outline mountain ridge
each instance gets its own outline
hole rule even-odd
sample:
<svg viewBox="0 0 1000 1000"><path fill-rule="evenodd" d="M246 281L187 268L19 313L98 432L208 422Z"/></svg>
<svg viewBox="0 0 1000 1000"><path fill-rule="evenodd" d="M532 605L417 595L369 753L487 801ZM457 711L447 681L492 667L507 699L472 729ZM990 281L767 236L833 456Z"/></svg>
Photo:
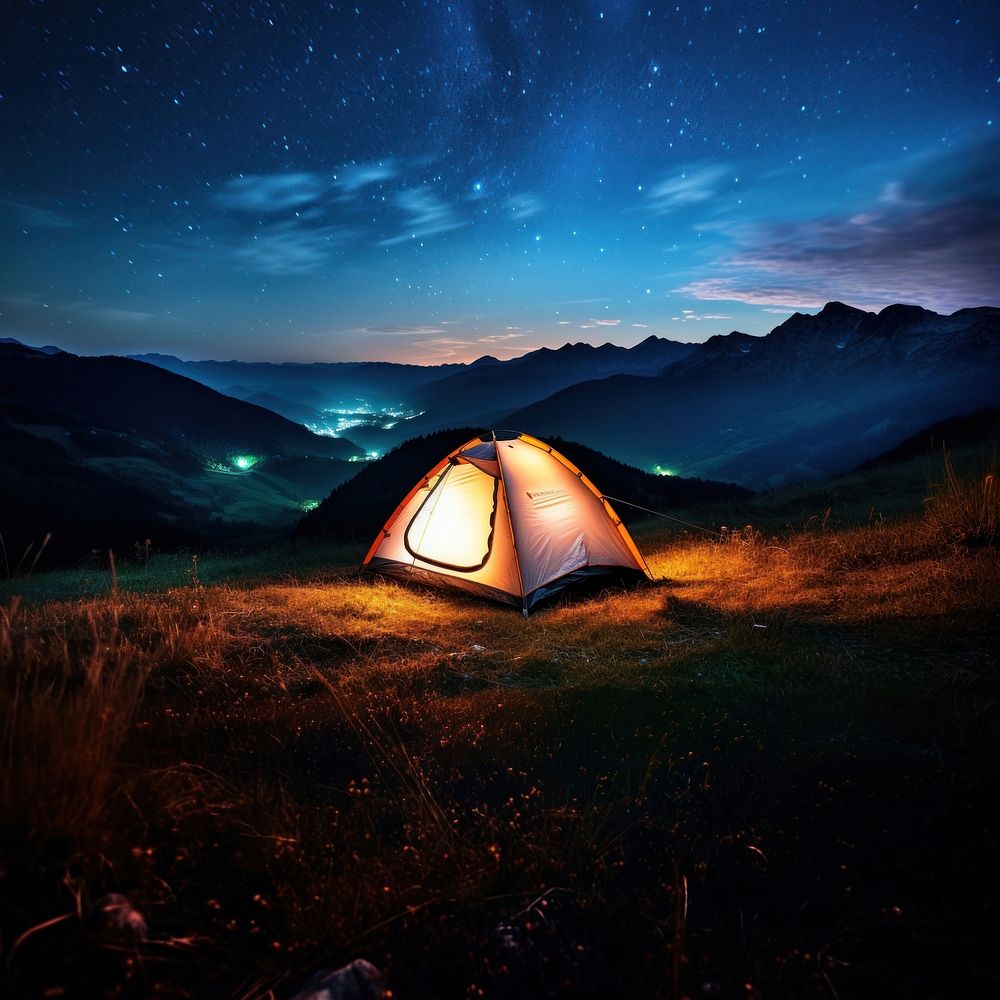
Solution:
<svg viewBox="0 0 1000 1000"><path fill-rule="evenodd" d="M507 426L530 428L540 436L575 433L606 452L614 439L622 443L614 455L642 467L679 464L686 473L729 479L757 489L778 485L789 477L818 478L855 465L929 422L997 401L1000 396L1000 308L970 307L945 316L917 307L900 304L872 313L833 301L816 315L796 313L762 338L734 332L710 338L695 352L653 377L634 376L584 381L506 416Z"/></svg>

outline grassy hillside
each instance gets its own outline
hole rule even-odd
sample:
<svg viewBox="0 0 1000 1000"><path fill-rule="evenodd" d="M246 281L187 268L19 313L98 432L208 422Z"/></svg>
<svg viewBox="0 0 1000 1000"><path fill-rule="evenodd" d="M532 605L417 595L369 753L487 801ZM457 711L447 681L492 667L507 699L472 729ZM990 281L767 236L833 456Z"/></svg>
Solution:
<svg viewBox="0 0 1000 1000"><path fill-rule="evenodd" d="M863 483L889 485L883 468L845 484L844 516L818 511L791 531L746 529L700 538L647 523L635 531L658 582L640 589L566 602L526 622L505 608L353 576L358 551L305 545L274 564L207 563L177 581L180 565L130 568L131 584L81 599L8 601L0 615L0 888L5 990L15 998L67 987L73 995L290 997L314 968L364 955L386 971L397 997L633 996L816 997L993 995L999 985L989 928L998 869L1000 574L995 547L966 544L1000 519L994 478L939 474L928 503L899 517L860 517ZM149 925L145 941L107 935L86 915L105 892L124 892ZM799 518L798 499L776 495L752 501L775 522Z"/></svg>
<svg viewBox="0 0 1000 1000"><path fill-rule="evenodd" d="M0 346L0 486L5 494L0 515L0 533L6 553L5 569L33 559L46 535L50 536L41 565L71 564L88 558L92 550L126 552L148 540L159 549L257 540L293 523L309 503L315 503L358 468L346 460L361 454L349 441L319 436L271 411L220 394L196 382L140 362L114 357L85 358L63 353L51 355L9 344Z"/></svg>

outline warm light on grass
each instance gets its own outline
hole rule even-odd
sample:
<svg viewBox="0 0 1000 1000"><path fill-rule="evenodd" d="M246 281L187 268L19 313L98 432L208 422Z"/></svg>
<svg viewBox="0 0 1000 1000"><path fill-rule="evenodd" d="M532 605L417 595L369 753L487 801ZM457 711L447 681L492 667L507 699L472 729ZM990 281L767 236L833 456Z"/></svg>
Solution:
<svg viewBox="0 0 1000 1000"><path fill-rule="evenodd" d="M658 969L645 973L644 958L673 949L698 984L726 950L743 955L742 925L727 939L728 915L773 893L790 915L819 898L850 944L857 910L881 914L887 899L933 930L939 896L920 906L933 878L954 912L982 913L990 880L973 878L993 849L990 829L966 818L992 806L997 707L994 661L1000 570L993 548L955 545L996 510L992 481L979 477L907 518L835 528L826 514L780 534L744 527L702 537L644 522L634 534L657 580L649 585L568 598L525 621L515 610L457 595L354 574L358 552L331 548L319 558L256 552L253 572L211 558L152 593L127 593L116 577L107 596L0 605L0 813L44 861L16 878L53 902L12 921L11 937L66 910L61 879L72 870L74 890L97 896L111 884L149 909L160 935L182 926L188 943L157 958L157 975L176 981L194 961L221 997L260 971L260 926L272 951L310 968L333 939L372 956L404 955L407 983L434 984L453 955L466 963L462 983L482 973L478 957L501 950L502 962L567 953L576 996L603 967L590 950L623 953L640 981L630 995L653 995ZM964 848L943 860L938 843L907 839L916 810L945 801L968 804L966 811L941 809L935 822ZM708 959L696 948L685 953L684 908L689 885L701 906L697 923L723 942ZM14 964L45 963L59 952L40 935L14 955ZM789 968L787 945L768 938L755 944L762 966ZM771 917L785 941L802 944L800 925ZM877 880L858 878L856 857L884 872ZM864 921L860 941L881 925Z"/></svg>

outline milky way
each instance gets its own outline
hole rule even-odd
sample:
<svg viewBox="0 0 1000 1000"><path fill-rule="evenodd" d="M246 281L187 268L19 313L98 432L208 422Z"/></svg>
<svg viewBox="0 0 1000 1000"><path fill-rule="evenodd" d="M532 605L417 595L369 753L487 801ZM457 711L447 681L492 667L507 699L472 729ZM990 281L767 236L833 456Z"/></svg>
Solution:
<svg viewBox="0 0 1000 1000"><path fill-rule="evenodd" d="M904 300L943 310L1000 302L997 107L1000 94L1000 10L994 2L960 3L525 3L136 3L7 3L2 45L0 100L0 334L88 353L156 350L196 358L463 360L579 340L632 344L652 333L691 341L736 328L755 334L835 297L868 308Z"/></svg>

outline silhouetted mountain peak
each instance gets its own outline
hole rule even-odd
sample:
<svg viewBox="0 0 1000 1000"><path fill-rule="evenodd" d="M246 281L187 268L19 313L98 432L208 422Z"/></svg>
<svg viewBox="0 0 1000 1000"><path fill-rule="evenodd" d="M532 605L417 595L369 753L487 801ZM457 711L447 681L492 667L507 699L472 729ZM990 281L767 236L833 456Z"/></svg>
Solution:
<svg viewBox="0 0 1000 1000"><path fill-rule="evenodd" d="M815 315L829 319L840 317L853 317L859 320L869 314L863 310L848 305L839 301L835 300L828 303ZM798 313L794 315L804 315Z"/></svg>
<svg viewBox="0 0 1000 1000"><path fill-rule="evenodd" d="M950 319L962 318L981 319L1000 318L1000 307L992 306L982 306L978 307L969 307L958 310L950 315Z"/></svg>
<svg viewBox="0 0 1000 1000"><path fill-rule="evenodd" d="M6 337L0 339L0 345L8 349L19 350L23 352L27 352L50 356L67 353L60 348L53 345L45 345L41 347L36 347L25 344L15 338Z"/></svg>
<svg viewBox="0 0 1000 1000"><path fill-rule="evenodd" d="M879 318L906 321L911 321L927 317L937 317L939 314L915 304L896 303L885 307L878 314Z"/></svg>

